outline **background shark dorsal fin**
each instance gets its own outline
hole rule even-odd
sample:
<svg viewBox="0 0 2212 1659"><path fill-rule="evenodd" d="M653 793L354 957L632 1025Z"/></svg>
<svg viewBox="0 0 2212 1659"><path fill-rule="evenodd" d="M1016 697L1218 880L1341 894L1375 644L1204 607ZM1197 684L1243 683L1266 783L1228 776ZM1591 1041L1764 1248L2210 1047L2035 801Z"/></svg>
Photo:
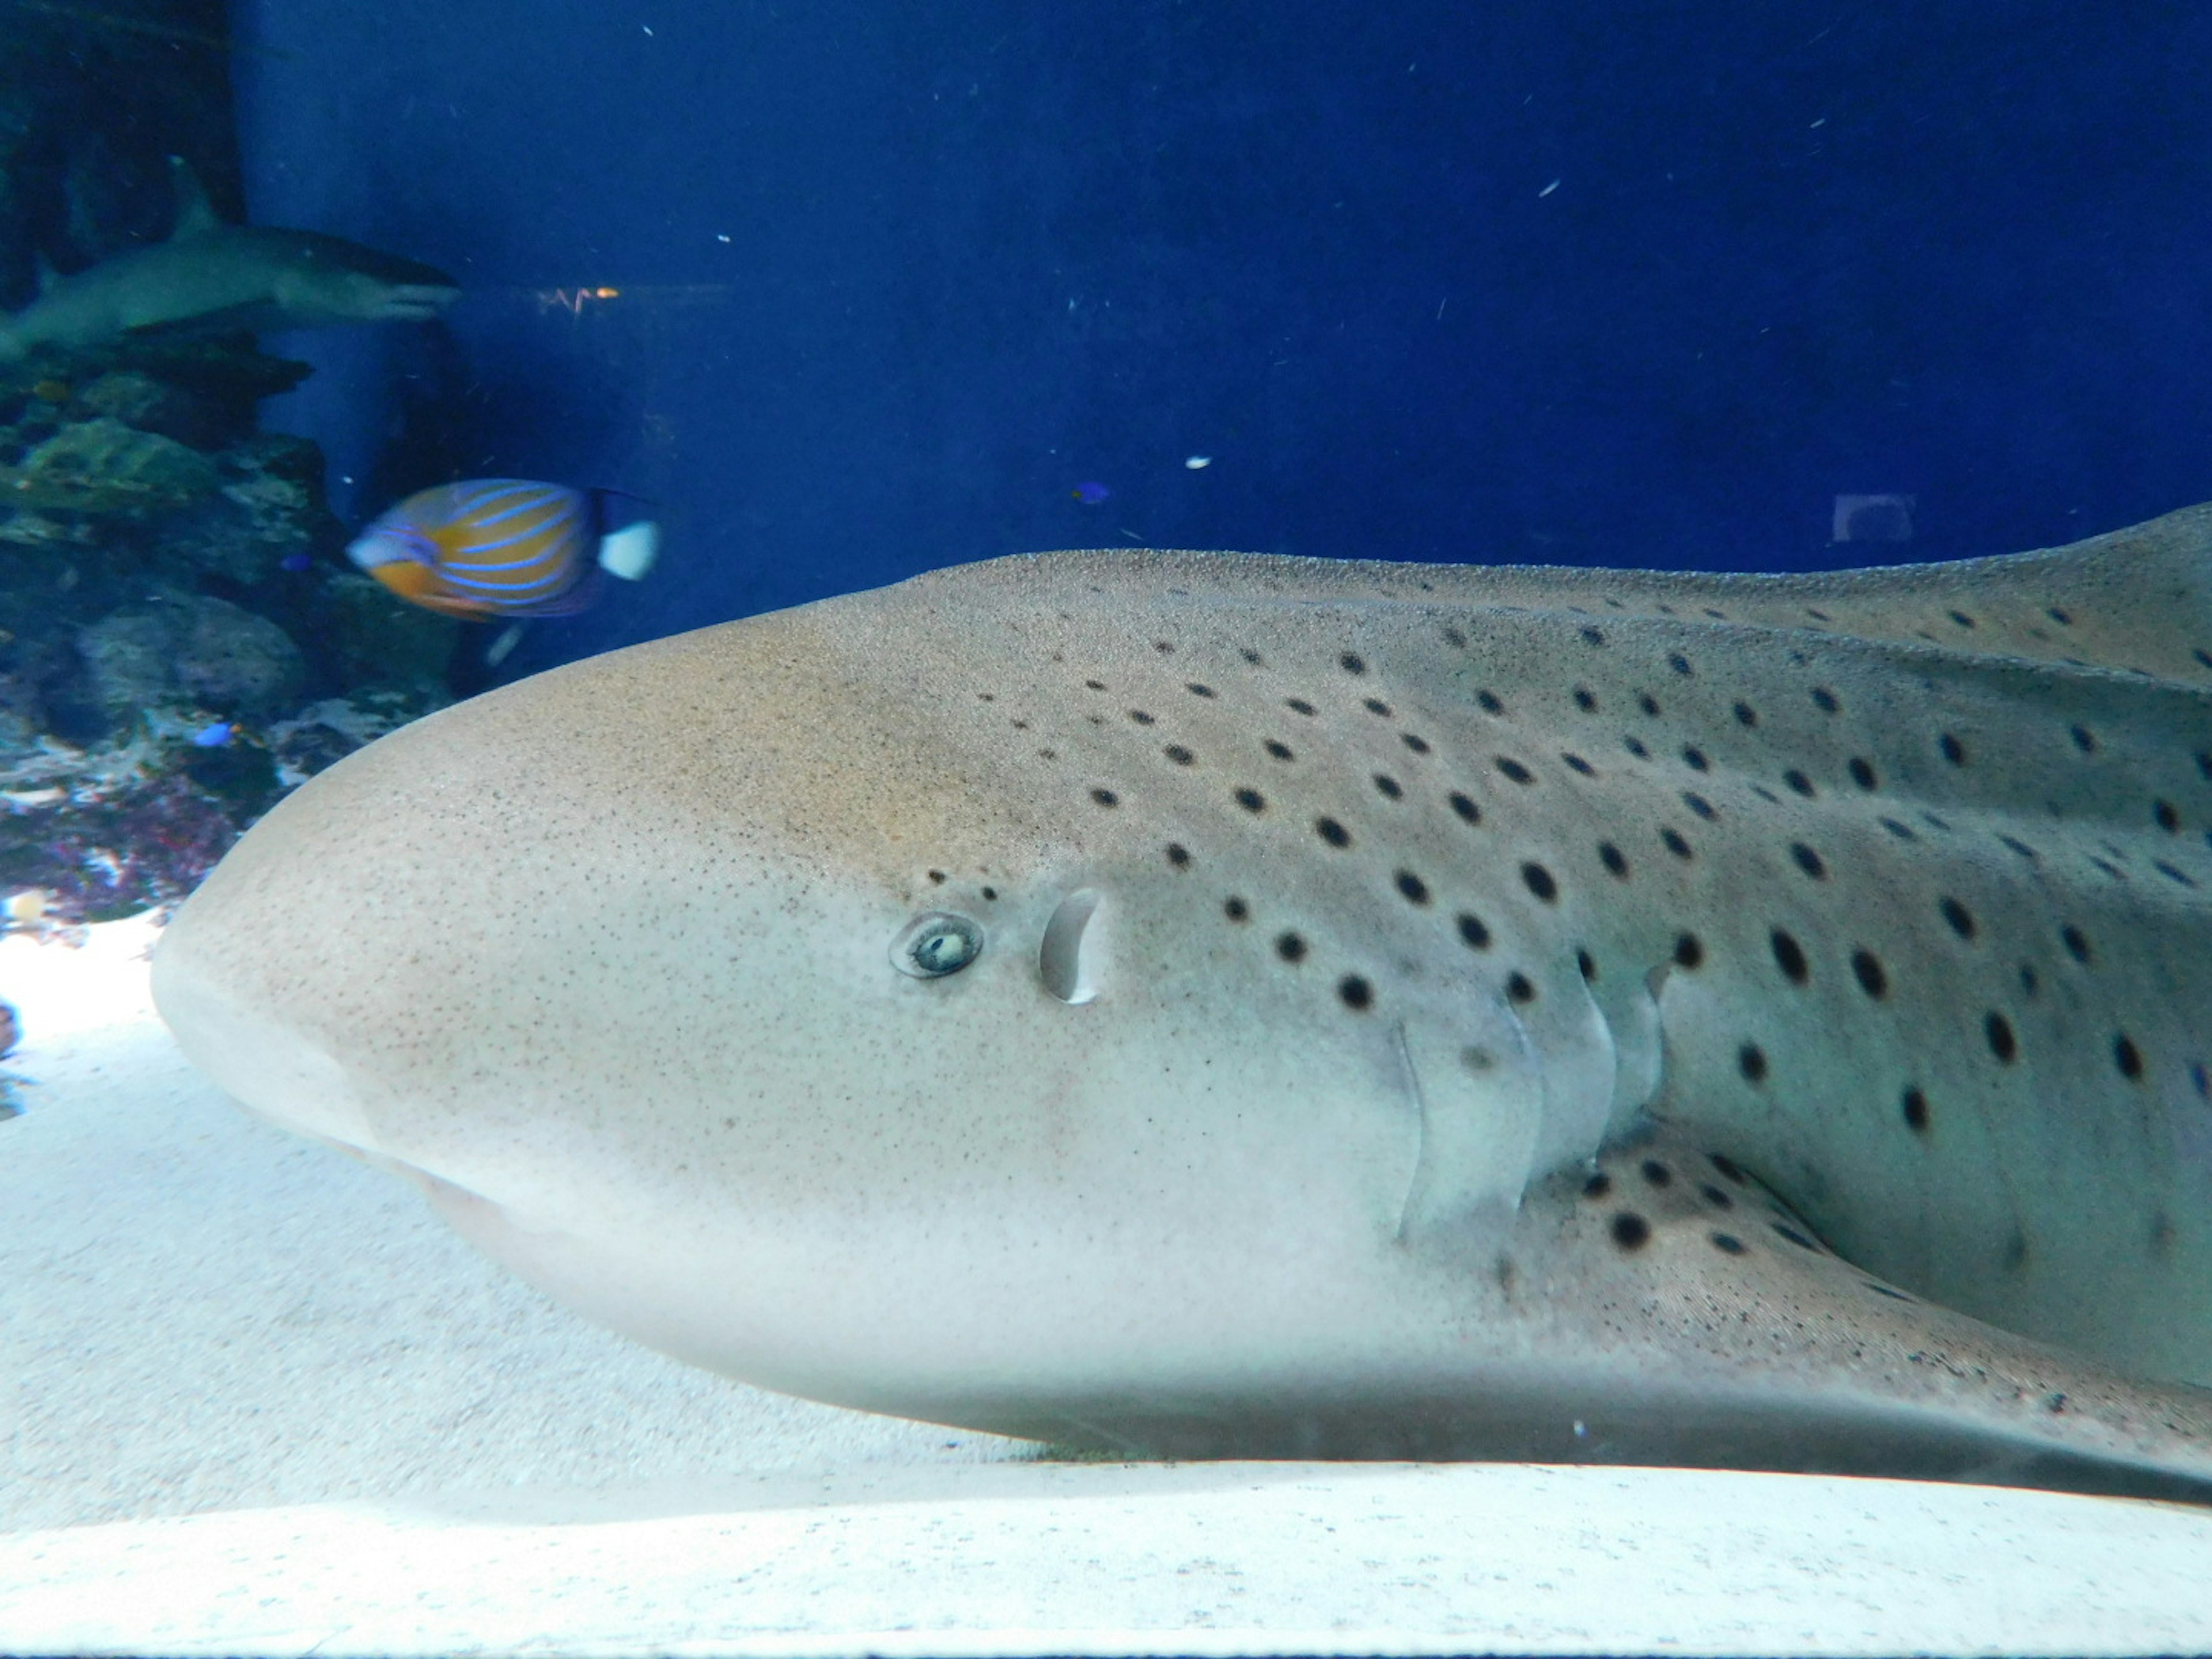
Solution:
<svg viewBox="0 0 2212 1659"><path fill-rule="evenodd" d="M207 234L221 228L222 222L214 212L204 188L193 168L182 156L172 155L168 159L175 197L175 217L169 240L177 240Z"/></svg>

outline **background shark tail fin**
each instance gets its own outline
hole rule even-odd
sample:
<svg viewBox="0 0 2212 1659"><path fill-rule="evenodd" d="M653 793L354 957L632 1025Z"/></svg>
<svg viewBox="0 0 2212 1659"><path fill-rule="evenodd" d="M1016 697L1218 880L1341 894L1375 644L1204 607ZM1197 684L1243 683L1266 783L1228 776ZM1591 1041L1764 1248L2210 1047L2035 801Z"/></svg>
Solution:
<svg viewBox="0 0 2212 1659"><path fill-rule="evenodd" d="M660 533L658 525L652 520L642 520L607 533L601 540L598 561L600 567L618 578L634 581L642 579L650 571L658 557Z"/></svg>

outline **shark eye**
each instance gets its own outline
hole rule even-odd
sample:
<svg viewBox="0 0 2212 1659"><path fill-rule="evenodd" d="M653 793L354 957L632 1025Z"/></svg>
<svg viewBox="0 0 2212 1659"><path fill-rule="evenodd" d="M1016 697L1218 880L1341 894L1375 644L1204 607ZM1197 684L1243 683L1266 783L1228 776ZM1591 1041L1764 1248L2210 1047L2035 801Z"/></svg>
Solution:
<svg viewBox="0 0 2212 1659"><path fill-rule="evenodd" d="M915 917L896 937L890 950L892 964L901 971L916 978L929 979L951 975L969 965L981 955L984 941L981 927L967 918L940 911L930 911Z"/></svg>

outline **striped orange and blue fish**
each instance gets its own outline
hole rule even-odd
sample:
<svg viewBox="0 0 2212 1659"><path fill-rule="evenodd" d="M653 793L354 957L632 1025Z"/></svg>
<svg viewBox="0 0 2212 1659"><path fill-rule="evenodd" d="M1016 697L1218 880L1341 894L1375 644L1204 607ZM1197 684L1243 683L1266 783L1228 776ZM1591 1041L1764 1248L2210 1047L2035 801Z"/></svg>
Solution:
<svg viewBox="0 0 2212 1659"><path fill-rule="evenodd" d="M409 496L379 517L348 548L352 562L393 592L413 604L448 615L477 621L568 615L584 610L598 597L602 572L634 581L647 574L658 553L659 530L649 520L609 529L609 493L519 479L484 479L439 486Z"/></svg>

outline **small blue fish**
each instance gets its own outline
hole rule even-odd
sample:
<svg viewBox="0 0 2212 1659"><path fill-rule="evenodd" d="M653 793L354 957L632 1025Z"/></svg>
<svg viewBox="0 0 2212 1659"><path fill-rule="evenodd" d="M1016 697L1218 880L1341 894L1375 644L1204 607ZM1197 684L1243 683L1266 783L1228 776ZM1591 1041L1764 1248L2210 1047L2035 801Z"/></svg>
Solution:
<svg viewBox="0 0 2212 1659"><path fill-rule="evenodd" d="M1092 481L1087 481L1078 483L1070 493L1073 498L1087 506L1096 506L1109 499L1112 493L1109 488L1102 483Z"/></svg>
<svg viewBox="0 0 2212 1659"><path fill-rule="evenodd" d="M598 596L601 570L632 581L647 574L658 553L659 526L644 520L610 532L606 526L609 491L581 491L548 483L491 478L441 486L412 495L381 515L347 550L351 561L400 597L432 611L471 620L568 615L583 610Z"/></svg>
<svg viewBox="0 0 2212 1659"><path fill-rule="evenodd" d="M227 746L235 735L235 726L230 722L217 721L210 724L192 733L189 740L192 745L207 749Z"/></svg>

